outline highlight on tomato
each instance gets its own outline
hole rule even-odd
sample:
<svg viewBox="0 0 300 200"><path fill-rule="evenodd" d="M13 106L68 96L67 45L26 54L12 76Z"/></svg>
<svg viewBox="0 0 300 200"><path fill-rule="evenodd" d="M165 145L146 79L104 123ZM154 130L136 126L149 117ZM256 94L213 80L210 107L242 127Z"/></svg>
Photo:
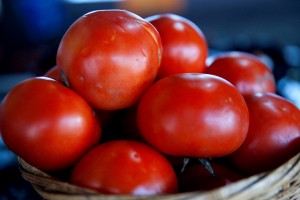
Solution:
<svg viewBox="0 0 300 200"><path fill-rule="evenodd" d="M208 55L208 47L207 42L205 36L200 28L195 23L184 17L174 14L167 13L151 16L145 19L155 26L159 33L161 38L163 50L162 60L161 65L158 71L157 79L159 79L169 75L181 73L186 73L190 72L199 73L205 71L205 61Z"/></svg>
<svg viewBox="0 0 300 200"><path fill-rule="evenodd" d="M73 91L53 79L42 77L34 77L22 81L9 91L3 100L1 106L1 114L0 123L2 138L8 148L17 155L30 164L42 170L59 170L67 168L76 163L80 157L86 153L90 148L98 143L101 136L101 127L91 107L83 98Z"/></svg>
<svg viewBox="0 0 300 200"><path fill-rule="evenodd" d="M276 85L274 75L267 65L262 62L258 57L253 54L248 53L244 52L234 51L230 51L213 55L209 57L206 61L207 69L206 67L205 73L216 75L221 77L227 80L233 84L243 95L246 95L258 92L276 92Z"/></svg>
<svg viewBox="0 0 300 200"><path fill-rule="evenodd" d="M286 99L274 93L256 93L245 97L249 112L250 121L248 134L244 142L239 149L236 150L233 154L229 156L229 160L234 167L247 175L251 175L270 170L275 168L282 164L293 156L300 152L300 111L296 106Z"/></svg>
<svg viewBox="0 0 300 200"><path fill-rule="evenodd" d="M71 183L97 191L106 194L119 194L142 195L157 195L174 193L178 192L178 185L177 178L172 166L164 156L146 144L141 142L126 140L115 140L102 143L90 150L76 165L71 176Z"/></svg>
<svg viewBox="0 0 300 200"><path fill-rule="evenodd" d="M56 66L58 65L56 65L52 67L47 71L46 72L43 76L48 77L54 79L59 82L63 84L65 84L64 75L63 75L61 70Z"/></svg>
<svg viewBox="0 0 300 200"><path fill-rule="evenodd" d="M249 116L247 106L243 97L233 85L224 79L213 75L194 73L184 73L169 76L161 79L152 85L141 99L137 111L137 123L140 133L145 140L147 142L163 153L168 155L201 158L226 156L236 150L243 142L247 134L249 122Z"/></svg>
<svg viewBox="0 0 300 200"><path fill-rule="evenodd" d="M130 11L114 9L115 10L98 10L84 14L72 24L61 39L57 52L56 65L41 77L35 77L22 81L9 91L0 105L0 136L9 149L29 164L61 180L77 186L92 190L105 198L116 198L117 194L129 199L133 196L161 195L185 192L211 190L231 183L253 174L272 170L300 152L300 111L295 105L276 94L276 83L271 70L253 54L235 51L225 52L208 57L208 44L200 28L193 22L179 15L167 13L151 16L144 19Z"/></svg>
<svg viewBox="0 0 300 200"><path fill-rule="evenodd" d="M91 105L96 109L105 110L116 110L129 107L137 101L154 80L161 62L162 50L161 40L158 32L150 23L139 16L128 11L115 9L117 10L98 10L85 14L75 21L69 28L64 35L59 45L57 55L57 65L63 72L71 88L79 94Z"/></svg>

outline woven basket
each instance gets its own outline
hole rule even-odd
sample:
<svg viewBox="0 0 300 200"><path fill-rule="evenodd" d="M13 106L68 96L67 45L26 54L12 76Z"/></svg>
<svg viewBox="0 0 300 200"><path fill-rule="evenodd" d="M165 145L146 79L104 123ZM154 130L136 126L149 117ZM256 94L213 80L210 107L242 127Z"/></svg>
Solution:
<svg viewBox="0 0 300 200"><path fill-rule="evenodd" d="M100 194L94 191L79 187L57 179L50 175L41 171L25 162L25 161L19 158L20 170L23 178L31 183L33 187L43 198L51 200L148 200L152 199L159 200L180 200L184 199L193 200L208 200L206 199L215 200L220 200L224 199L229 200L234 200L267 199L265 200L274 199L300 199L300 153L273 171L272 171L249 177L223 187L213 190L205 192L191 192L168 195L152 196L140 196L118 195L110 195Z"/></svg>

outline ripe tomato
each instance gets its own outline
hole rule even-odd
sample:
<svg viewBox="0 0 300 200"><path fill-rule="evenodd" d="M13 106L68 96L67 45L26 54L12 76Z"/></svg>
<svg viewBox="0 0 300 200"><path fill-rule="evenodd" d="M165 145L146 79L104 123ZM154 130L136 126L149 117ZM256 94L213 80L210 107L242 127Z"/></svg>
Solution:
<svg viewBox="0 0 300 200"><path fill-rule="evenodd" d="M1 129L3 140L7 147L30 164L43 170L57 170L66 168L73 164L90 148L98 142L101 135L101 129L91 107L75 92L52 79L43 77L37 78L30 78L20 83L7 93L2 103L1 125Z"/></svg>
<svg viewBox="0 0 300 200"><path fill-rule="evenodd" d="M204 168L202 164L198 164L188 167L182 172L178 174L178 180L179 184L180 192L201 191L209 190L213 189L230 184L237 181L242 179L244 176L235 171L228 166L222 163L214 162L216 163L210 163L212 168L213 168L215 176L209 173L209 171Z"/></svg>
<svg viewBox="0 0 300 200"><path fill-rule="evenodd" d="M259 93L250 95L245 98L249 109L250 122L248 134L245 141L239 149L230 156L230 160L233 164L236 167L243 172L251 175L273 169L289 159L294 155L300 152L300 112L297 107L285 99L273 93Z"/></svg>
<svg viewBox="0 0 300 200"><path fill-rule="evenodd" d="M44 75L46 77L48 77L54 79L59 82L63 84L64 84L64 82L62 76L61 71L56 65L54 66L47 71Z"/></svg>
<svg viewBox="0 0 300 200"><path fill-rule="evenodd" d="M242 52L226 52L218 54L212 56L207 59L207 67L205 73L216 75L221 77L227 80L237 87L240 92L244 95L246 95L257 92L275 92L276 88L276 85L273 73L266 65L255 56L251 54Z"/></svg>
<svg viewBox="0 0 300 200"><path fill-rule="evenodd" d="M177 192L178 187L176 175L170 163L159 153L144 143L127 140L115 140L110 142L102 143L90 151L78 162L73 171L71 177L71 183L81 186L96 190L102 193L113 194L151 195L173 193Z"/></svg>
<svg viewBox="0 0 300 200"><path fill-rule="evenodd" d="M239 147L245 139L248 129L249 120L247 106L242 96L232 84L225 80L219 77L206 74L186 73L180 74L172 75L159 80L150 87L142 98L138 107L137 116L137 122L140 133L145 139L148 142L160 151L168 155L198 157L212 157L223 156L231 153Z"/></svg>
<svg viewBox="0 0 300 200"><path fill-rule="evenodd" d="M205 61L207 57L208 53L208 49L206 40L204 35L198 26L192 22L184 17L173 14L160 14L162 15L157 15L146 18L151 24L153 24L158 31L161 37L163 47L163 51L162 62L158 72L158 78L160 78L173 74L189 72L197 72L199 73L205 71Z"/></svg>
<svg viewBox="0 0 300 200"><path fill-rule="evenodd" d="M66 32L61 41L58 49L57 58L57 66L62 69L71 87L83 97L94 107L98 109L109 110L115 110L128 107L134 104L155 79L161 60L162 49L160 37L156 29L148 22L142 18L130 12L122 10L98 10L84 15L74 22Z"/></svg>

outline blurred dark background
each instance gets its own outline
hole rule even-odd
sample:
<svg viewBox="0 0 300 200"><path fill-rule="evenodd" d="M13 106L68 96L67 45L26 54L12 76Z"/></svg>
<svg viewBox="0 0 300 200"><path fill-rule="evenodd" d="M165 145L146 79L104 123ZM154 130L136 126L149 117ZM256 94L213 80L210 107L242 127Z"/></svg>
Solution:
<svg viewBox="0 0 300 200"><path fill-rule="evenodd" d="M205 35L210 49L210 54L221 51L238 50L254 53L262 58L274 72L277 83L277 89L279 94L289 99L300 108L300 0L294 0L204 0L126 0L122 1L96 0L0 0L0 101L7 91L17 83L26 78L43 74L49 69L55 65L56 52L61 38L69 26L82 15L93 10L117 8L126 9L145 17L156 14L169 12L181 15L189 19L198 25ZM16 158L5 146L0 138L0 200L13 199L39 199L38 195L34 192L30 185L21 178L18 169Z"/></svg>

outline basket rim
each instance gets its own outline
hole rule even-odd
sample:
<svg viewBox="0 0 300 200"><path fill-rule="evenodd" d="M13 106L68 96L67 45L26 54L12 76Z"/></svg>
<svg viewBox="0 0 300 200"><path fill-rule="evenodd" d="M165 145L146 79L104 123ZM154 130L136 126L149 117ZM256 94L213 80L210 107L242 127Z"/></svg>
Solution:
<svg viewBox="0 0 300 200"><path fill-rule="evenodd" d="M94 199L100 200L104 199L111 200L136 200L149 199L166 200L171 199L175 200L184 199L228 199L233 200L259 198L269 199L276 195L279 196L290 195L287 191L291 188L289 185L293 186L293 183L299 179L299 185L300 185L300 152L282 165L271 171L262 173L248 177L222 187L207 191L199 191L187 192L172 194L145 196L119 195L103 194L96 191L77 186L67 182L58 179L32 166L22 159L23 158L18 157L19 167L22 177L27 181L31 183L33 187L40 195L49 199ZM300 187L298 186L291 191L291 193L300 194ZM287 188L283 187L285 184Z"/></svg>

